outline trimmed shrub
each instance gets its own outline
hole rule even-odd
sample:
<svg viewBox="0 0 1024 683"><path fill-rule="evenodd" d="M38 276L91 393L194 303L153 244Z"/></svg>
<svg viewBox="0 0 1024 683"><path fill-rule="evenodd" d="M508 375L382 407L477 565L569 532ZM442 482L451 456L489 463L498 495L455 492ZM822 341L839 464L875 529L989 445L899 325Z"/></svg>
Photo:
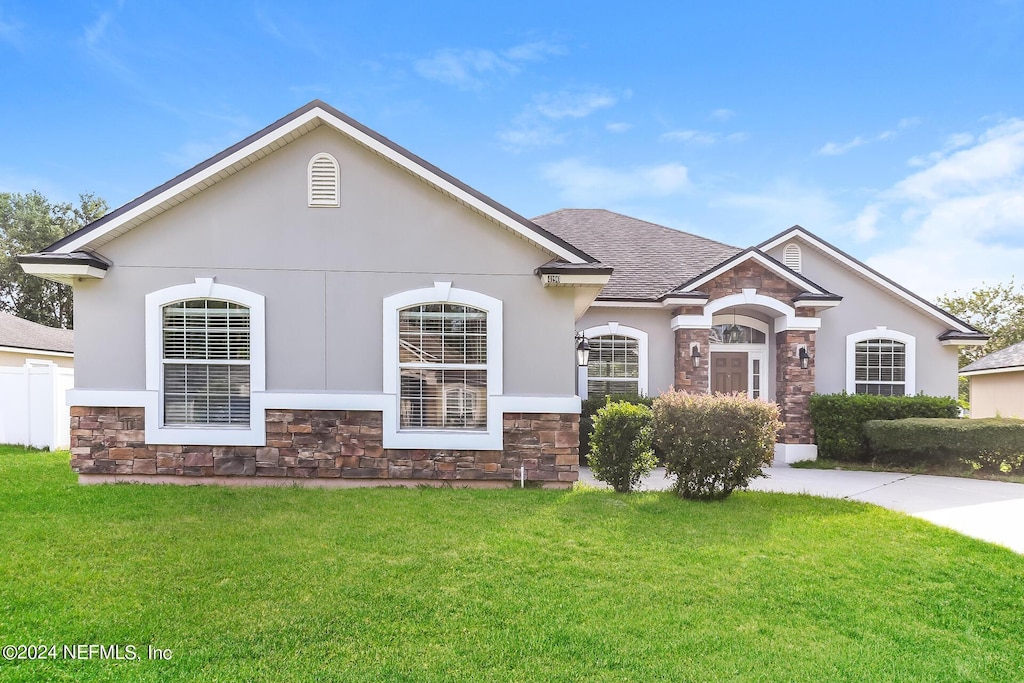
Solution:
<svg viewBox="0 0 1024 683"><path fill-rule="evenodd" d="M878 462L907 466L938 466L953 469L976 470L993 473L1024 474L1024 420L1001 418L975 419L936 419L913 418L897 420L875 420L865 423L863 429L872 457Z"/></svg>
<svg viewBox="0 0 1024 683"><path fill-rule="evenodd" d="M590 437L590 468L596 478L609 484L619 493L630 492L657 464L652 448L652 408L623 401L612 403L609 398L604 407L599 408L593 416L593 431Z"/></svg>
<svg viewBox="0 0 1024 683"><path fill-rule="evenodd" d="M590 444L590 436L593 431L593 417L597 410L605 406L608 401L615 402L624 402L651 407L653 398L637 394L614 394L606 396L598 396L582 400L580 423L580 465L588 464Z"/></svg>
<svg viewBox="0 0 1024 683"><path fill-rule="evenodd" d="M676 476L675 489L683 498L705 500L725 499L735 488L747 486L752 478L764 476L761 468L772 463L777 433L783 426L779 419L779 410L776 404L748 397L744 394L722 394L708 395L669 391L656 398L653 405L653 425L655 441L665 460L667 472Z"/></svg>
<svg viewBox="0 0 1024 683"><path fill-rule="evenodd" d="M892 420L910 418L958 418L959 408L956 400L948 397L916 396L883 396L841 393L837 394L815 394L810 397L810 414L815 432L819 457L843 461L871 461L862 426L870 420Z"/></svg>

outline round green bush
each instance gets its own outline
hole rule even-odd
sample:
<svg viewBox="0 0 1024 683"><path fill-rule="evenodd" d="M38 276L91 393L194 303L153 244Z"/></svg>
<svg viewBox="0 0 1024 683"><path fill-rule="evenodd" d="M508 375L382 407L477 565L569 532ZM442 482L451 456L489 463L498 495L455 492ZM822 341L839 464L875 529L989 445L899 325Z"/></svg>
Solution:
<svg viewBox="0 0 1024 683"><path fill-rule="evenodd" d="M628 492L634 489L641 479L652 471L656 465L656 460L652 447L651 409L643 405L637 405L622 401L618 402L608 401L605 406L597 410L593 418L593 431L590 437L589 465L594 476L599 480L609 484L618 492Z"/></svg>

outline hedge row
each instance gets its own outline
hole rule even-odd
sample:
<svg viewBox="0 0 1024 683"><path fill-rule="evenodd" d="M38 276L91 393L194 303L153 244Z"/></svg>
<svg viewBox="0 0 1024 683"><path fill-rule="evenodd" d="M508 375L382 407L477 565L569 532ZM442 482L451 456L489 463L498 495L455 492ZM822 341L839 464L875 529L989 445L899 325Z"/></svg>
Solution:
<svg viewBox="0 0 1024 683"><path fill-rule="evenodd" d="M873 460L887 464L938 466L953 469L962 469L996 473L1024 474L1024 420L1004 418L974 419L934 419L912 418L899 420L873 420L865 423L863 430Z"/></svg>
<svg viewBox="0 0 1024 683"><path fill-rule="evenodd" d="M843 393L839 394L815 394L810 397L810 413L815 434L819 457L845 461L871 461L871 456L862 426L870 420L895 420L909 418L956 418L959 414L959 407L955 399L947 397L915 396L893 397Z"/></svg>

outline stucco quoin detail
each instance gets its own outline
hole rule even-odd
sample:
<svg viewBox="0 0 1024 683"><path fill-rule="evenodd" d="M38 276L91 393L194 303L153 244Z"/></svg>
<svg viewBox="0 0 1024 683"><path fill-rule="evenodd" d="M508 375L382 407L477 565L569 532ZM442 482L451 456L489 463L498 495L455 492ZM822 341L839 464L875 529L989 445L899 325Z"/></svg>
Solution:
<svg viewBox="0 0 1024 683"><path fill-rule="evenodd" d="M156 445L145 443L143 407L72 407L72 469L89 481L129 480L139 482L210 483L236 483L243 479L253 483L271 483L289 480L315 480L334 485L356 484L399 485L411 483L449 482L458 485L496 484L516 485L521 478L547 486L568 487L578 479L579 415L551 413L505 413L502 418L505 450L389 449L383 446L383 417L380 411L268 410L266 416L267 443L264 447L242 446Z"/></svg>

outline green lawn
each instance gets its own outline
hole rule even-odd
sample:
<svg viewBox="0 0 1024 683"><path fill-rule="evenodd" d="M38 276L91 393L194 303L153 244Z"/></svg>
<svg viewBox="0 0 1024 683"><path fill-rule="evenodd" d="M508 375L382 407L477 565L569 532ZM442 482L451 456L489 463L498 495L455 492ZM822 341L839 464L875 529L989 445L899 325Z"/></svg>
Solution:
<svg viewBox="0 0 1024 683"><path fill-rule="evenodd" d="M688 503L665 494L619 495L606 491L410 489L247 489L126 485L78 487L63 455L5 450L0 456L0 644L134 644L142 658L137 661L79 660L0 662L0 681L249 681L345 680L597 681L1020 681L1024 660L1024 557L909 517L856 503L774 494L739 493L722 503ZM146 660L149 645L174 652L170 661Z"/></svg>

